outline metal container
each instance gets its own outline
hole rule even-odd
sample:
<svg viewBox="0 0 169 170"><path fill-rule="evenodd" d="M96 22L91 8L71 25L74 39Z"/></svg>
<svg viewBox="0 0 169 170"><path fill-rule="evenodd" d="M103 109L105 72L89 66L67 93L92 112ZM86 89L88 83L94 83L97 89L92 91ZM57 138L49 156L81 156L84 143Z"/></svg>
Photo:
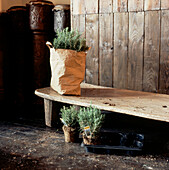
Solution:
<svg viewBox="0 0 169 170"><path fill-rule="evenodd" d="M67 27L70 29L70 5L57 5L53 8L54 14L54 30L56 34L57 29L62 30Z"/></svg>

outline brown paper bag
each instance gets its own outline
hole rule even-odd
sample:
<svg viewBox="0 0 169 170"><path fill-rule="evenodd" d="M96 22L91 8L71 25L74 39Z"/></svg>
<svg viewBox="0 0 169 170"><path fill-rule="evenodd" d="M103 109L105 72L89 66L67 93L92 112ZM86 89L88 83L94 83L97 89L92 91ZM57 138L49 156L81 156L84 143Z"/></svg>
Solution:
<svg viewBox="0 0 169 170"><path fill-rule="evenodd" d="M84 80L85 72L86 57L86 53L84 52L78 52L73 50L61 49L56 49L56 51L50 42L48 42L45 44L49 47L50 51L50 56L51 76L51 81L50 86L56 91L60 94L71 95L81 95L80 83Z"/></svg>

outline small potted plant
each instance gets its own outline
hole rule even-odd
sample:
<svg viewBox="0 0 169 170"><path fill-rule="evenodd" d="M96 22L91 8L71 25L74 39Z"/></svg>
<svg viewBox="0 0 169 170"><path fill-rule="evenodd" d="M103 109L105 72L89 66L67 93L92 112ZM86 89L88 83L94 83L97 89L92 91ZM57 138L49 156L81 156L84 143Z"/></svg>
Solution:
<svg viewBox="0 0 169 170"><path fill-rule="evenodd" d="M53 45L49 42L46 43L50 50L50 57L51 75L52 73L51 82L51 87L60 94L63 95L63 94L68 95L79 95L81 94L80 83L84 80L85 72L86 56L88 48L89 49L86 45L86 40L83 38L81 38L81 34L77 31L71 30L70 32L67 27L66 29L62 30L63 31L58 30L56 36L53 41Z"/></svg>
<svg viewBox="0 0 169 170"><path fill-rule="evenodd" d="M78 113L77 108L75 106L65 107L65 106L60 110L61 112L61 120L63 124L64 124L62 128L64 132L65 140L65 142L76 142L79 134L78 133L79 128L77 127L79 127L78 122L78 115L77 117Z"/></svg>
<svg viewBox="0 0 169 170"><path fill-rule="evenodd" d="M105 115L101 113L100 109L98 109L94 107L91 106L86 108L85 107L81 107L79 111L78 117L78 121L80 126L80 128L83 133L83 143L86 145L94 145L99 144L99 136L100 130L102 126L102 124L105 118Z"/></svg>

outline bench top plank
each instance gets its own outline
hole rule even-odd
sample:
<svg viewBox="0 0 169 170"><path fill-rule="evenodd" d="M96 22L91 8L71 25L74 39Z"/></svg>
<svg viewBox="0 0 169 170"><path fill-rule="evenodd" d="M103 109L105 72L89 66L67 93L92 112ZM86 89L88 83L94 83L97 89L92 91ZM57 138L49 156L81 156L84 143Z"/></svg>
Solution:
<svg viewBox="0 0 169 170"><path fill-rule="evenodd" d="M169 122L169 95L161 94L157 94L153 93L136 91L106 87L99 86L82 83L81 86L81 96L71 96L61 95L59 94L51 88L49 87L38 89L34 92L38 96L49 100L61 102L76 105L89 107L92 103L92 105L102 110L105 110L120 113L151 119L156 120L162 121Z"/></svg>

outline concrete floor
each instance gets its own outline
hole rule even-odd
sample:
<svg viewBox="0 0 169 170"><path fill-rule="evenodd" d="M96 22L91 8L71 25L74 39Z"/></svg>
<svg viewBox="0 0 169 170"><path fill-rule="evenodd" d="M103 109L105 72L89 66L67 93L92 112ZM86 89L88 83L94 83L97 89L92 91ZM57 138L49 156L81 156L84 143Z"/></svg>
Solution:
<svg viewBox="0 0 169 170"><path fill-rule="evenodd" d="M13 119L6 118L0 121L0 169L2 170L9 169L13 170L14 169L48 169L46 170L55 169L108 169L118 170L125 169L123 170L140 169L148 169L165 170L169 169L169 153L151 154L144 154L133 156L120 154L113 154L109 155L105 154L98 154L86 152L84 148L80 146L80 143L64 143L64 136L62 131L55 128L48 128L44 126L44 122L43 113L40 113L43 115L39 117L34 116L34 118L26 117L28 118L23 118L23 116L18 116Z"/></svg>

